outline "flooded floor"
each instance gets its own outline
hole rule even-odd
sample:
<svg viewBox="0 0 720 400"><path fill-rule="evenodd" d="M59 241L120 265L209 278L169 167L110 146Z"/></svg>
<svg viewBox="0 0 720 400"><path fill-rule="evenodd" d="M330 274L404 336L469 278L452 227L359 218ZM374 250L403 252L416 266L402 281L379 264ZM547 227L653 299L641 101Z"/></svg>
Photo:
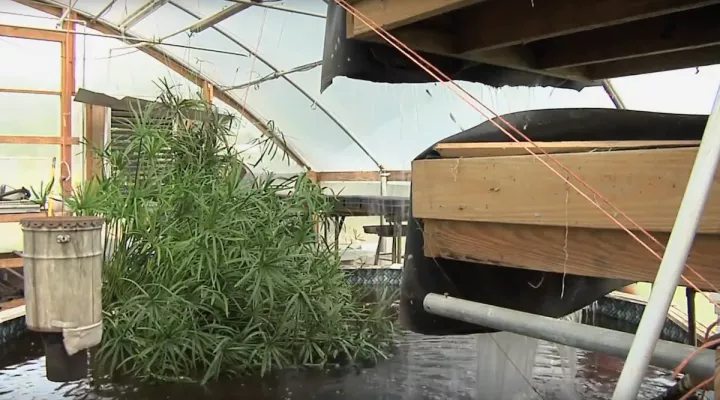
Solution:
<svg viewBox="0 0 720 400"><path fill-rule="evenodd" d="M498 400L477 386L477 374L490 367L478 362L478 342L475 336L432 337L405 333L398 338L398 347L394 356L371 369L346 373L335 371L324 373L290 372L264 378L248 378L217 383L204 388L192 385L114 385L91 379L70 383L59 384L46 381L43 352L40 339L31 334L15 341L0 356L0 400L57 399L122 399L145 400L178 399L198 400L203 399L302 400L338 400L342 399L373 400L440 400L451 399ZM614 357L577 350L577 368L571 383L561 367L561 358L555 345L541 342L537 351L531 382L533 390L529 399L609 399L622 366L622 361ZM640 399L650 399L671 384L669 371L651 368L642 387ZM569 393L568 386L574 386Z"/></svg>

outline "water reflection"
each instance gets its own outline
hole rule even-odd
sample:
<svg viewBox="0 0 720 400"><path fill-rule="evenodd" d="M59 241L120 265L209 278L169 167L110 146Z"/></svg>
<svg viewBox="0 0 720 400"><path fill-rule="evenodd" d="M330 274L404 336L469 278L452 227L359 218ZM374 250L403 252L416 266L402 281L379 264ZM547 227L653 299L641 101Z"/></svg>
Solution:
<svg viewBox="0 0 720 400"><path fill-rule="evenodd" d="M475 336L449 337L430 337L407 333L398 338L398 348L394 357L371 369L360 371L330 371L326 373L288 372L260 379L256 377L222 382L203 388L193 385L113 385L90 379L71 383L59 384L46 381L40 340L31 334L15 342L2 356L0 374L0 399L49 399L122 399L145 400L178 399L198 400L203 399L301 400L449 400L482 399L499 400L477 387L478 356ZM530 398L557 399L605 399L610 397L622 365L621 361L613 357L589 352L577 351L578 359L572 394L566 392L568 386L563 374L563 369L557 346L541 342L536 355L532 381L535 391ZM669 372L652 367L642 387L640 399L648 399L670 384Z"/></svg>

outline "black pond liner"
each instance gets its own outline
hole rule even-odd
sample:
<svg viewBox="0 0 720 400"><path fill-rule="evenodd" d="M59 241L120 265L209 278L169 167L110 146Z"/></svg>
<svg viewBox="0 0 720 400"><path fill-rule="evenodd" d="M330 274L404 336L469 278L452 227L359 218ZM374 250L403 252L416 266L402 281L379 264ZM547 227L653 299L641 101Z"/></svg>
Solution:
<svg viewBox="0 0 720 400"><path fill-rule="evenodd" d="M413 217L411 197L405 255L401 287L400 320L405 328L421 334L442 335L497 332L496 330L429 314L423 309L423 300L428 293L446 294L458 298L555 318L567 315L589 305L609 293L632 282L622 280L566 275L564 297L560 297L563 274L534 271L440 258L424 257L423 221ZM535 141L553 142L562 141L682 140L700 140L708 117L703 115L684 115L608 109L550 109L521 112L505 115L505 119ZM494 142L511 142L509 138L491 122L487 121L475 127L447 138L437 143ZM416 160L439 158L439 154L433 150L434 145L418 156ZM539 282L544 273L544 283L537 289L529 287L528 282Z"/></svg>

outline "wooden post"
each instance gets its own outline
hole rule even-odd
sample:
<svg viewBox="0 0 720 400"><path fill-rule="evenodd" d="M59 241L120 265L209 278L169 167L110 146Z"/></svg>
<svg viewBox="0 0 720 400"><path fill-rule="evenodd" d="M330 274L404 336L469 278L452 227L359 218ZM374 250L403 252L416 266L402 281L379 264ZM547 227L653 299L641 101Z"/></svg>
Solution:
<svg viewBox="0 0 720 400"><path fill-rule="evenodd" d="M214 87L211 83L207 81L203 81L202 84L202 96L203 100L211 104L213 103L214 95Z"/></svg>
<svg viewBox="0 0 720 400"><path fill-rule="evenodd" d="M319 182L319 176L318 172L312 171L307 171L307 175L310 180L314 183L318 184ZM316 233L320 233L320 222L317 217L314 217L315 221L314 229Z"/></svg>
<svg viewBox="0 0 720 400"><path fill-rule="evenodd" d="M64 40L61 43L61 136L62 139L60 163L60 173L62 184L62 192L63 196L69 195L72 191L72 147L71 143L72 137L72 97L75 90L75 33L66 32ZM63 23L63 30L75 31L75 23L66 19ZM70 12L69 19L75 19L75 14Z"/></svg>
<svg viewBox="0 0 720 400"><path fill-rule="evenodd" d="M85 115L85 159L85 180L91 180L103 176L103 158L97 154L97 151L102 151L105 146L105 125L107 112L107 108L100 106L87 104Z"/></svg>

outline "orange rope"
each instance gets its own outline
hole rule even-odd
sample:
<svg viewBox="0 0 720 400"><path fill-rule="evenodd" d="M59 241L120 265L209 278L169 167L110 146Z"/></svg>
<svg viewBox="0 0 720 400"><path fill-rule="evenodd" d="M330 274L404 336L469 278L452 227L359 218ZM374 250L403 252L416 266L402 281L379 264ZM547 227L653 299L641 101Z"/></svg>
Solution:
<svg viewBox="0 0 720 400"><path fill-rule="evenodd" d="M700 347L696 348L691 354L682 361L678 367L673 370L673 377L676 377L685 367L694 356L698 354L701 350L706 349L711 346L718 344L720 344L720 338L718 338L713 340L703 343Z"/></svg>
<svg viewBox="0 0 720 400"><path fill-rule="evenodd" d="M557 165L567 172L636 227L658 245L664 249L664 245L648 232L588 184L576 174L561 163L519 130L456 83L449 77L402 42L343 0L334 0L343 8L370 28L418 66L456 94L515 142L521 141L493 120L484 112L452 88L455 87L483 107L549 158ZM586 194L579 189L530 149L526 147L525 150L536 158L592 204L595 206L657 258L662 261L662 257L637 236ZM716 287L690 266L686 264L686 267L715 291L719 291ZM682 274L682 279L691 287L701 293L713 304L718 305L693 283ZM449 86L447 81L452 82Z"/></svg>

